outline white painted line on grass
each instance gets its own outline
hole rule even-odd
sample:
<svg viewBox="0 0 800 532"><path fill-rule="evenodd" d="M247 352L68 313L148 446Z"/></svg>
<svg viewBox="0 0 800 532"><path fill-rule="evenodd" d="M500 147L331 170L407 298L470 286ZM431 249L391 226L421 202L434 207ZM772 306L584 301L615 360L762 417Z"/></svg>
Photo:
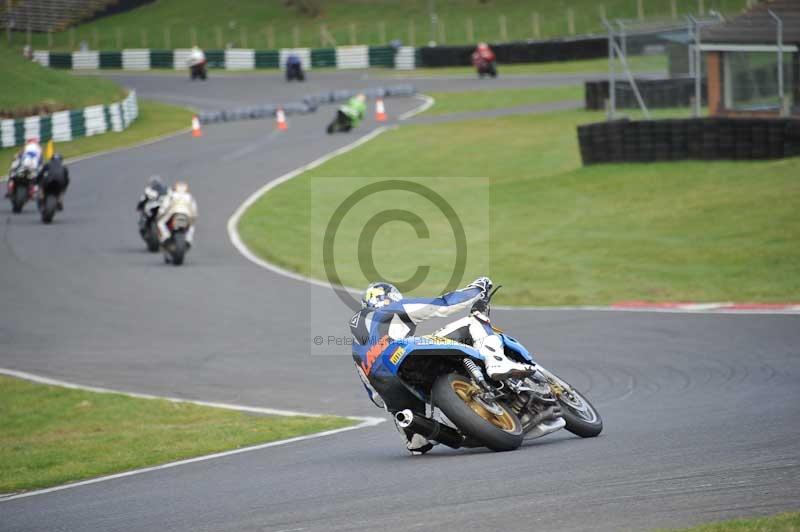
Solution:
<svg viewBox="0 0 800 532"><path fill-rule="evenodd" d="M200 456L159 465L91 479L49 488L4 496L0 495L0 503L8 501L72 488L174 467L268 448L327 436L377 425L385 421L382 417L338 416L360 422L356 425L247 447ZM316 417L326 416L328 414L311 413L215 402L203 401L122 391L99 387L82 385L11 369L0 368L1 374L37 383L93 392L97 393L114 394L143 399L156 399L179 403L186 403L215 408L270 415Z"/></svg>

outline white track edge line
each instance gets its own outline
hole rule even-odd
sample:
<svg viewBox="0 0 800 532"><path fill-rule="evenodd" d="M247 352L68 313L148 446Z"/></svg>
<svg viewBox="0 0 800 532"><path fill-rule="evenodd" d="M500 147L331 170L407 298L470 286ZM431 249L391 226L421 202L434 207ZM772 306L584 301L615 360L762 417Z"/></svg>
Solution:
<svg viewBox="0 0 800 532"><path fill-rule="evenodd" d="M17 499L69 489L101 482L213 459L309 440L377 425L384 422L384 418L358 416L337 416L360 422L355 425L241 448L170 462L163 464L85 480L62 485L5 496L0 495L0 503ZM20 371L0 367L1 374L36 383L106 394L115 394L142 399L158 399L172 402L193 404L201 406L245 412L287 416L321 417L328 414L309 413L241 405L203 401L122 391L99 387L87 386Z"/></svg>
<svg viewBox="0 0 800 532"><path fill-rule="evenodd" d="M407 112L402 114L398 118L399 121L403 121L408 119L429 109L435 103L435 99L428 95L422 94L418 94L414 97L423 101L422 105Z"/></svg>

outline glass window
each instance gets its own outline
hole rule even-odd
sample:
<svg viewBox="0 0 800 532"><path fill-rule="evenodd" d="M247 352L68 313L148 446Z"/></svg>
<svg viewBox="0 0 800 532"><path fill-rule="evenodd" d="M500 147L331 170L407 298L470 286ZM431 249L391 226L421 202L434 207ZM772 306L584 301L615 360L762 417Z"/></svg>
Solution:
<svg viewBox="0 0 800 532"><path fill-rule="evenodd" d="M727 108L743 110L767 110L780 109L781 105L778 87L778 52L727 52L725 59L725 103ZM794 78L793 67L793 58L794 52L784 51L783 55L784 69L784 94L793 99L793 82Z"/></svg>

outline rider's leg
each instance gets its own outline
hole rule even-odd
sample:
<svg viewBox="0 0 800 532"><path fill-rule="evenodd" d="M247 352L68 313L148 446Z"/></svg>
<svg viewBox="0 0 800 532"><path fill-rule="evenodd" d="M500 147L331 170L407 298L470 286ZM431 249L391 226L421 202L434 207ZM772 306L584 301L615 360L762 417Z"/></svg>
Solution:
<svg viewBox="0 0 800 532"><path fill-rule="evenodd" d="M161 243L163 244L171 235L171 233L167 225L168 217L164 216L157 220L158 234Z"/></svg>

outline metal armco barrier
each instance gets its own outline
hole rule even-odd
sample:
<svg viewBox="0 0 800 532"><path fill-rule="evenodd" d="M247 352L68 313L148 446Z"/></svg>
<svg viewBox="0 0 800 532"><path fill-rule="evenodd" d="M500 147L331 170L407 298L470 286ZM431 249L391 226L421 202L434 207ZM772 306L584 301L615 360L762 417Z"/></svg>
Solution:
<svg viewBox="0 0 800 532"><path fill-rule="evenodd" d="M694 160L746 160L775 159L800 155L800 119L699 118L637 121L621 120L603 122L578 126L577 130L582 160L585 165L601 163Z"/></svg>

